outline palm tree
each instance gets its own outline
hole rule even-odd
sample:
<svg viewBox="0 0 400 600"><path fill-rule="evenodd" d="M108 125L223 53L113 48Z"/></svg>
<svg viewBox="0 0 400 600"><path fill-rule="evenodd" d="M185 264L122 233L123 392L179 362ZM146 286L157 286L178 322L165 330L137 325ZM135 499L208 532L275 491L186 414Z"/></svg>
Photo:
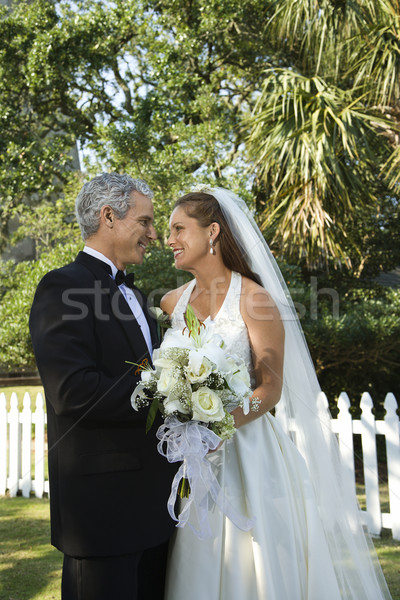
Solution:
<svg viewBox="0 0 400 600"><path fill-rule="evenodd" d="M334 259L352 268L349 247L353 246L352 255L360 251L355 241L349 238L346 225L353 216L378 204L383 183L387 192L398 184L400 112L400 23L399 4L397 0L353 1L299 0L295 2L276 1L267 26L277 62L265 70L263 83L253 111L244 124L248 129L247 150L258 180L262 185L266 197L261 224L269 233L276 248L291 258L304 258L309 267Z"/></svg>

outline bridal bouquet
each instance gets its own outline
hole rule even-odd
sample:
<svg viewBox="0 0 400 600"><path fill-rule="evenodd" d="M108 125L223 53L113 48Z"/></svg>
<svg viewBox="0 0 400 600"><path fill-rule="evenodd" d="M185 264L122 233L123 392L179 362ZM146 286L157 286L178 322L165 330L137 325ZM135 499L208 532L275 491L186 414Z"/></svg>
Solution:
<svg viewBox="0 0 400 600"><path fill-rule="evenodd" d="M141 380L132 394L132 406L136 410L150 405L147 423L148 432L159 409L164 417L164 424L157 430L158 451L170 461L182 463L174 479L168 504L169 513L182 527L188 522L190 507L194 504L200 527L198 531L189 523L199 537L207 537L210 533L207 515L209 495L231 520L244 530L251 526L249 521L236 513L226 500L206 456L209 451L217 448L221 441L231 438L235 434L234 418L230 412L239 405L247 415L250 408L250 377L245 364L235 356L226 352L224 341L219 335L209 330L195 315L189 304L185 313L186 326L183 331L169 330L160 347L153 354L153 369L149 364L139 365ZM188 501L178 519L175 515L174 508L177 492L182 497L187 497ZM257 409L257 399L252 399L252 409Z"/></svg>

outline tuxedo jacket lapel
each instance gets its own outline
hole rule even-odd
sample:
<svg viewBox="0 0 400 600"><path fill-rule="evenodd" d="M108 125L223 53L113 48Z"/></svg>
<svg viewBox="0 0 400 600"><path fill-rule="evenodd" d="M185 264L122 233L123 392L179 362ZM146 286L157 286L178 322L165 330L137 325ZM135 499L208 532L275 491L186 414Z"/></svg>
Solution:
<svg viewBox="0 0 400 600"><path fill-rule="evenodd" d="M110 275L110 267L102 261L84 252L80 252L76 258L76 262L83 263L94 276L96 280L100 281L102 290L98 304L101 314L115 320L122 329L139 362L149 356L148 348L140 327L123 295ZM145 315L149 322L149 326L152 333L152 325L146 312L144 296L142 294L140 302L143 308Z"/></svg>
<svg viewBox="0 0 400 600"><path fill-rule="evenodd" d="M124 333L128 339L129 343L134 350L138 358L138 363L142 362L146 358L150 359L149 350L141 329L128 304L124 296L111 278L111 299L112 312L116 317L119 324L122 328Z"/></svg>

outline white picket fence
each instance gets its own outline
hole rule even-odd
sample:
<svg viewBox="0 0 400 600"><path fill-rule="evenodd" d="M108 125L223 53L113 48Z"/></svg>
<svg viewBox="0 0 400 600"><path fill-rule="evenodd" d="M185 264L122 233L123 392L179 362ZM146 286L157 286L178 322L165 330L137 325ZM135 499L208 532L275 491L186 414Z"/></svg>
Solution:
<svg viewBox="0 0 400 600"><path fill-rule="evenodd" d="M372 412L373 404L371 397L367 392L361 396L361 420L354 420L349 412L350 402L347 393L342 393L338 400L339 413L337 418L332 420L332 428L338 438L340 451L344 466L349 470L355 483L353 435L361 435L366 503L366 510L361 511L363 521L372 535L380 535L382 528L391 529L394 540L400 540L400 420L396 413L397 403L393 393L387 393L384 404L386 412L384 420L376 420ZM30 395L26 393L23 400L23 410L19 412L17 395L12 393L8 412L5 394L0 392L0 495L5 495L8 489L9 496L16 496L20 490L25 498L33 494L39 498L49 491L49 484L45 478L47 455L46 428L46 416L43 397L40 393L36 396L35 411L32 411ZM385 437L390 513L384 513L381 509L377 455L376 435L381 435ZM320 399L328 405L327 397L323 392Z"/></svg>
<svg viewBox="0 0 400 600"><path fill-rule="evenodd" d="M5 394L1 392L0 397L0 495L4 495L8 489L10 497L16 496L19 490L24 497L29 497L32 491L40 499L44 493L49 493L49 484L45 477L47 458L47 449L46 432L47 416L45 411L43 395L39 393L36 399L36 408L32 412L30 395L26 392L23 401L23 410L19 412L17 395L13 393L10 400L10 408L8 412Z"/></svg>

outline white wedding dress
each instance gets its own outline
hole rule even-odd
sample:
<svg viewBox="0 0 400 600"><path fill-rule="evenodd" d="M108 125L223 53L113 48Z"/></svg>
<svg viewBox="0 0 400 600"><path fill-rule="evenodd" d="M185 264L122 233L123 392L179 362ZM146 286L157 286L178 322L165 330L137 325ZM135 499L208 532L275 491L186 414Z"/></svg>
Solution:
<svg viewBox="0 0 400 600"><path fill-rule="evenodd" d="M305 463L296 447L282 429L275 417L269 413L238 429L232 440L225 442L219 450L207 456L230 503L243 515L255 519L255 526L249 531L241 531L215 506L210 509L210 520L214 538L200 541L189 527L177 528L172 543L167 577L166 600L337 600L347 597L340 589L320 521L312 486ZM252 364L247 329L240 312L241 275L232 273L230 286L223 305L214 320L206 318L205 325L221 335L227 346L228 351L237 355L245 361L251 374ZM195 284L194 279L181 296L172 315L172 327L181 329L185 326L183 315ZM360 585L360 599L365 598Z"/></svg>

